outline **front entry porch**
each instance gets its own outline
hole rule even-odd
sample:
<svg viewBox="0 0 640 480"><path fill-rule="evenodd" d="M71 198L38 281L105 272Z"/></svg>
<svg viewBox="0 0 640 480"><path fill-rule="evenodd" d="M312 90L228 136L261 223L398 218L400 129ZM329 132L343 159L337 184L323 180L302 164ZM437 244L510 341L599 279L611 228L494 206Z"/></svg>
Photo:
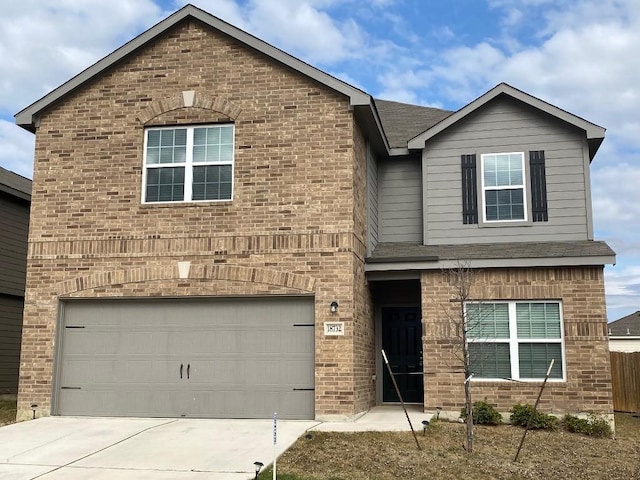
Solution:
<svg viewBox="0 0 640 480"><path fill-rule="evenodd" d="M381 381L377 382L377 404L394 404L400 401L380 351L384 349L388 359L402 398L405 403L424 405L424 388L422 330L420 292L420 284L418 280L402 280L400 281L388 281L372 282L372 290L376 308L376 328L377 334L376 357L377 376Z"/></svg>

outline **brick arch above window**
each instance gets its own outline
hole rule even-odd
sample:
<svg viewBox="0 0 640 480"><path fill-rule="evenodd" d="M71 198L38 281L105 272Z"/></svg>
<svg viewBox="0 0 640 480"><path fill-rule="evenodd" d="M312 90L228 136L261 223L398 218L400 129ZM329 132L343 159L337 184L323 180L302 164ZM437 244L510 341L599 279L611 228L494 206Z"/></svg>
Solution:
<svg viewBox="0 0 640 480"><path fill-rule="evenodd" d="M285 288L303 293L314 293L316 288L316 278L272 269L232 265L192 264L187 277L181 277L177 261L171 261L166 264L157 266L106 271L78 277L58 283L55 287L56 293L60 296L76 296L81 292L98 288L104 287L169 280L180 280L185 283L191 280L226 281L253 283Z"/></svg>
<svg viewBox="0 0 640 480"><path fill-rule="evenodd" d="M241 113L241 108L223 97L208 95L204 93L196 91L184 91L176 95L154 101L141 111L138 117L139 122L144 125L155 125L164 123L163 119L158 119L166 114L180 110L186 110L185 116L189 117L192 109L194 114L200 116L198 112L203 110L207 112L208 117L208 121L235 121Z"/></svg>

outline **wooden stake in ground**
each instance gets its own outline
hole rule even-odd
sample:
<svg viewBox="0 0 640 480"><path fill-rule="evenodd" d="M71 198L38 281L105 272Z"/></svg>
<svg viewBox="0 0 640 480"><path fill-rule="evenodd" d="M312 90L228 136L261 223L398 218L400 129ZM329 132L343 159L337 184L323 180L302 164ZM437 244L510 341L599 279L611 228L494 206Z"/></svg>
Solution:
<svg viewBox="0 0 640 480"><path fill-rule="evenodd" d="M513 462L517 462L519 455L524 443L526 435L530 427L531 421L535 416L537 409L541 396L551 372L555 359L551 359L551 361L543 382L540 389L538 396L534 405L532 413L528 421L515 457Z"/></svg>
<svg viewBox="0 0 640 480"><path fill-rule="evenodd" d="M422 450L422 449L418 441L417 436L413 427L407 411L402 397L397 384L386 355L384 349L381 349L382 355L390 376L392 380L394 387L400 401L406 417L414 437L418 450Z"/></svg>

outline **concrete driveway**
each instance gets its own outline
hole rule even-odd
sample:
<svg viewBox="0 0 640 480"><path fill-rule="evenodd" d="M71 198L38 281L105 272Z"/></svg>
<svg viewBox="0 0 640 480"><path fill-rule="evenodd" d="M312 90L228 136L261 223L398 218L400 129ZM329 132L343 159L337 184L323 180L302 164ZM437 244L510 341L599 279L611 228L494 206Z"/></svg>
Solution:
<svg viewBox="0 0 640 480"><path fill-rule="evenodd" d="M273 460L273 420L153 419L119 418L47 417L0 428L0 480L24 480L37 478L45 480L110 479L170 480L198 479L243 480L254 478L254 461L260 461L267 465ZM314 421L282 421L278 420L277 456L283 452L308 429L319 424Z"/></svg>

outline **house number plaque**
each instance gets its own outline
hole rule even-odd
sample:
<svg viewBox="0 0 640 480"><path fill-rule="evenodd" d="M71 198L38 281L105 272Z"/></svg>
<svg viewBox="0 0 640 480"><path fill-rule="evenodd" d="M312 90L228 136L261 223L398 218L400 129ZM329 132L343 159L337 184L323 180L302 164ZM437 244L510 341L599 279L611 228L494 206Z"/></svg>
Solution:
<svg viewBox="0 0 640 480"><path fill-rule="evenodd" d="M344 335L344 322L326 322L324 325L324 332L326 336L339 336Z"/></svg>

